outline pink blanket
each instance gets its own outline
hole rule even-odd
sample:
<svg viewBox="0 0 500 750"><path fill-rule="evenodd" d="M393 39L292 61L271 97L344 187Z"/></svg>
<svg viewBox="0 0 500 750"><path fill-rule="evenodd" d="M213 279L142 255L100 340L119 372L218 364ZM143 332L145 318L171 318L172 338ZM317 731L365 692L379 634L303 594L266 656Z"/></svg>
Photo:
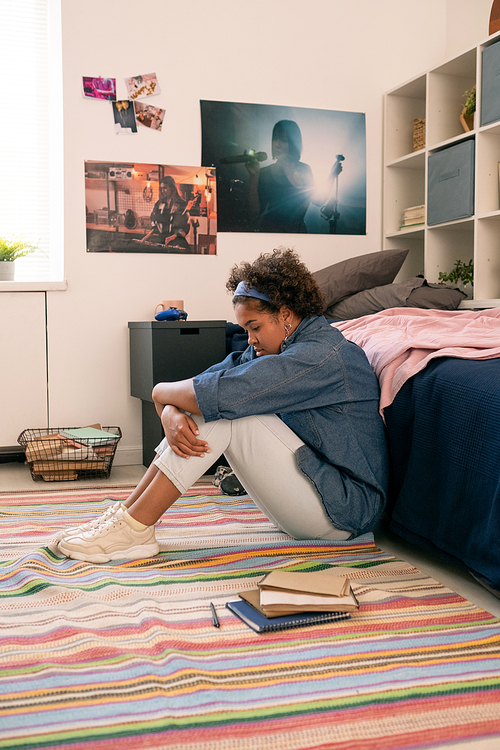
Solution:
<svg viewBox="0 0 500 750"><path fill-rule="evenodd" d="M365 352L378 377L381 389L380 412L391 403L406 380L422 370L432 358L445 356L468 359L486 359L500 357L500 308L478 311L461 310L449 311L412 308L392 308L375 314L348 321L332 324L340 330L346 338L358 344Z"/></svg>

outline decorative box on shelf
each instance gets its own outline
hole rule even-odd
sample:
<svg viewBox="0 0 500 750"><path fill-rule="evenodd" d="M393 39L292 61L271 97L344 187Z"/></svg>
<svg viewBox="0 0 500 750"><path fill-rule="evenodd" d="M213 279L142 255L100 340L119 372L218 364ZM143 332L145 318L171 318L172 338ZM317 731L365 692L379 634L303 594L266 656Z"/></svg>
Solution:
<svg viewBox="0 0 500 750"><path fill-rule="evenodd" d="M119 427L107 426L101 429L100 425L86 428L63 428L29 429L23 431L18 438L18 443L23 447L33 480L60 481L94 478L105 478L109 477L118 442L122 435Z"/></svg>
<svg viewBox="0 0 500 750"><path fill-rule="evenodd" d="M474 176L475 142L472 138L429 154L428 161L428 198L427 221L428 225L434 225L474 216Z"/></svg>
<svg viewBox="0 0 500 750"><path fill-rule="evenodd" d="M413 151L416 151L425 148L426 138L426 118L413 119Z"/></svg>

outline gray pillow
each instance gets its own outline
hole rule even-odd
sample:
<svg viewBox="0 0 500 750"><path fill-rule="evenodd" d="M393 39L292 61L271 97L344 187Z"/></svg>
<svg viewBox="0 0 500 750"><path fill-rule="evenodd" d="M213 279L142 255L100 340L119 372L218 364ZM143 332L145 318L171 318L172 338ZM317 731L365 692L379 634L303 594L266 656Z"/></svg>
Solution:
<svg viewBox="0 0 500 750"><path fill-rule="evenodd" d="M396 307L415 307L452 310L458 308L459 304L467 295L457 289L448 287L438 284L428 284L422 277L414 277L398 283L385 285L358 293L328 308L325 313L326 318L341 320L348 320Z"/></svg>
<svg viewBox="0 0 500 750"><path fill-rule="evenodd" d="M408 254L409 250L389 249L351 258L345 260L314 272L313 275L325 297L327 308L348 297L364 290L369 289L392 283Z"/></svg>
<svg viewBox="0 0 500 750"><path fill-rule="evenodd" d="M467 298L467 294L457 288L449 287L439 284L427 283L416 289L414 289L407 300L407 306L431 309L453 310L458 308L463 299Z"/></svg>

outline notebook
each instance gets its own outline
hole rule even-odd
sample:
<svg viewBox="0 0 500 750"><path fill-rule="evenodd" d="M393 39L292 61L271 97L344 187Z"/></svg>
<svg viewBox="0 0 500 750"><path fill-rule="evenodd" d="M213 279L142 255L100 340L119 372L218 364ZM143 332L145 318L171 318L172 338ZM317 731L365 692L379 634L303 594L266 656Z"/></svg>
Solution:
<svg viewBox="0 0 500 750"><path fill-rule="evenodd" d="M261 614L245 601L241 601L227 602L226 607L236 615L251 628L256 632L260 633L287 629L350 619L350 614L346 612L338 612L298 613L290 615L269 618Z"/></svg>
<svg viewBox="0 0 500 750"><path fill-rule="evenodd" d="M118 435L99 429L92 427L87 427L83 428L78 428L65 430L61 430L60 433L62 436L72 438L84 442L89 440L91 444L98 441L102 444L105 442L114 442L118 440Z"/></svg>

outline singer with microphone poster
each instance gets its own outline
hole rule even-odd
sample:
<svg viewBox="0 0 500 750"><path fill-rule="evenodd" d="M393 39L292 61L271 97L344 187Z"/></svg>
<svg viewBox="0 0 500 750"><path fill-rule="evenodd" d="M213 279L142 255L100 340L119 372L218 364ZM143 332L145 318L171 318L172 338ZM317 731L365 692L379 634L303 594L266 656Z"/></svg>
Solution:
<svg viewBox="0 0 500 750"><path fill-rule="evenodd" d="M217 167L218 231L235 232L338 234L366 234L366 138L364 114L294 107L211 101L202 100L201 105L202 143L202 165Z"/></svg>

